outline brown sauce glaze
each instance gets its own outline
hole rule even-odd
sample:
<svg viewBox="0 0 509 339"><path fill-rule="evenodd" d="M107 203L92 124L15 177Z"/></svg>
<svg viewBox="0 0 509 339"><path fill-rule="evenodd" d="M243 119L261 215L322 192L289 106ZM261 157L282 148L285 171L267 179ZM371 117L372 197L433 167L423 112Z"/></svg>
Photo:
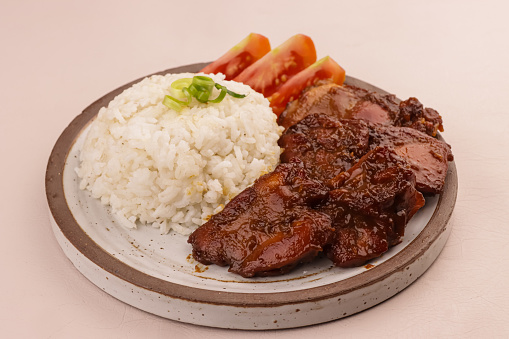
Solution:
<svg viewBox="0 0 509 339"><path fill-rule="evenodd" d="M391 94L384 95L353 86L322 83L308 89L296 100L290 103L278 118L278 123L286 129L300 121L308 115L317 113L324 114L341 119L362 119L374 123L413 128L428 135L435 136L438 130L443 131L442 119L438 112L430 108L426 108L415 98L410 98L399 103L395 96Z"/></svg>
<svg viewBox="0 0 509 339"><path fill-rule="evenodd" d="M286 273L298 265L314 259L321 251L338 267L360 266L384 253L391 247L401 242L408 222L425 203L423 194L436 194L443 190L449 162L454 160L449 145L433 137L438 130L443 130L441 116L435 111L425 107L414 97L400 103L393 95L384 95L352 86L321 84L305 91L299 99L289 104L277 121L286 128L278 143L285 150L281 155L281 163L274 171L259 178L253 185L242 192L190 236L188 242L193 246L193 258L203 264L215 264L229 267L229 271L245 277L278 275Z"/></svg>
<svg viewBox="0 0 509 339"><path fill-rule="evenodd" d="M204 264L230 265L230 271L246 277L284 274L300 263L310 261L323 250L322 245L328 243L333 233L329 216L312 208L313 205L325 198L327 190L320 182L309 178L301 162L292 162L279 165L274 171L259 178L253 185L242 192L229 203L223 211L211 217L209 221L192 233L188 240L193 246L193 255L195 259Z"/></svg>
<svg viewBox="0 0 509 339"><path fill-rule="evenodd" d="M335 229L335 236L332 242L325 249L327 256L333 261L336 266L345 267L359 266L371 259L379 256L402 240L406 224L410 219L424 204L424 198L415 188L415 174L407 168L406 163L392 149L385 147L377 147L362 158L353 167L334 178L329 182L329 186L336 188L329 192L329 196L317 209L331 216L332 225Z"/></svg>

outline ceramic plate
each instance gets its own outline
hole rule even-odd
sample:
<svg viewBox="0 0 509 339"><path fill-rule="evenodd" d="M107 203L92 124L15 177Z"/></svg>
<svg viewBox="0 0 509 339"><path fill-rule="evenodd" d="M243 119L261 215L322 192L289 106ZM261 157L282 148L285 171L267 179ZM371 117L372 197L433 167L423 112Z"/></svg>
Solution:
<svg viewBox="0 0 509 339"><path fill-rule="evenodd" d="M224 267L202 265L192 259L190 246L186 236L176 234L160 235L158 229L147 226L132 230L125 229L116 222L109 208L92 198L88 191L81 191L75 169L79 164L79 154L89 125L99 109L139 79L105 95L85 109L63 132L56 144L49 159L46 176L46 189L54 233L65 254L82 274L107 293L132 306L169 319L207 326L242 329L270 329L298 327L335 320L367 309L393 296L417 279L435 260L445 244L450 232L447 224L455 203L457 190L457 176L454 162L450 162L444 192L440 195L427 198L425 205L408 224L403 242L392 248L381 257L364 266L345 269L333 267L328 259L323 259L304 265L284 276L246 279L228 272ZM206 64L194 64L164 71L156 74L188 72L196 72ZM385 93L381 90L354 78L347 77L346 83Z"/></svg>

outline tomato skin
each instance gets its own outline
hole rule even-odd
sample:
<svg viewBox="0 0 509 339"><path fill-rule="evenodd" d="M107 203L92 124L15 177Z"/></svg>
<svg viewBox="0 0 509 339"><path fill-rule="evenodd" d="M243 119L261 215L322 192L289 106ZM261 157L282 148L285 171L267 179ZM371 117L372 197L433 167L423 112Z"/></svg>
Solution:
<svg viewBox="0 0 509 339"><path fill-rule="evenodd" d="M284 111L288 102L298 99L302 91L306 88L315 84L321 80L330 80L335 83L340 85L344 82L346 74L344 69L331 58L326 56L304 70L300 72L289 80L268 98L274 113L278 116Z"/></svg>
<svg viewBox="0 0 509 339"><path fill-rule="evenodd" d="M262 35L255 33L251 33L240 42L215 61L203 68L200 72L211 74L222 73L226 75L225 79L229 81L233 79L249 66L267 54L271 49L269 39Z"/></svg>
<svg viewBox="0 0 509 339"><path fill-rule="evenodd" d="M282 85L292 77L315 62L316 60L316 50L313 42L310 37L302 34L297 34L289 39L254 63L233 79L248 85L256 91L262 93L265 97L269 97Z"/></svg>

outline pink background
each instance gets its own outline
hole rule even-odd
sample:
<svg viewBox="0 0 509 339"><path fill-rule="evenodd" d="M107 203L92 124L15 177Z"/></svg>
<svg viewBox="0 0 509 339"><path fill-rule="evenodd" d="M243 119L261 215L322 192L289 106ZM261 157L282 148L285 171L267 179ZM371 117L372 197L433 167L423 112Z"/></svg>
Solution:
<svg viewBox="0 0 509 339"><path fill-rule="evenodd" d="M422 3L401 1L285 1L147 1L132 1L1 1L0 7L0 155L3 160L0 169L0 209L2 220L0 231L0 327L3 338L233 338L330 338L399 337L488 338L509 336L509 211L509 19L509 5L503 1L427 1ZM452 233L442 253L428 271L412 285L386 302L361 313L338 321L292 330L252 332L207 328L168 320L146 313L114 299L84 278L63 254L51 231L44 188L44 176L48 157L56 140L67 124L89 104L111 90L141 76L172 67L215 59L252 31L267 35L274 47L296 33L304 33L313 38L320 58L329 54L346 69L347 73L396 94L403 99L413 96L442 113L446 130L443 136L452 145L459 176L459 191L456 207L450 222Z"/></svg>

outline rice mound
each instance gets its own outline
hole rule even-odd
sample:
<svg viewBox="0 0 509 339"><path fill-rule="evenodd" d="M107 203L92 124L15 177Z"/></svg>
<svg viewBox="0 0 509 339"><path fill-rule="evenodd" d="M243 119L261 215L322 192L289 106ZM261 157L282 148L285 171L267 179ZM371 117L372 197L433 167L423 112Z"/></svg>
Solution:
<svg viewBox="0 0 509 339"><path fill-rule="evenodd" d="M102 108L91 125L80 154L80 166L75 170L81 179L79 188L88 190L105 205L109 205L117 221L127 228L136 228L137 224L149 224L160 229L162 235L172 230L187 235L223 208L226 203L256 180L260 176L273 170L279 161L280 151L277 141L282 132L270 107L267 99L247 86L233 81L225 81L223 75L206 75L235 92L249 95L241 99L227 95L220 104L201 104L194 99L193 105L177 112L163 105L162 100L169 91L171 83L180 78L190 78L196 74L185 73L181 74L155 75L144 79L123 92ZM210 98L216 97L220 91L214 91Z"/></svg>

